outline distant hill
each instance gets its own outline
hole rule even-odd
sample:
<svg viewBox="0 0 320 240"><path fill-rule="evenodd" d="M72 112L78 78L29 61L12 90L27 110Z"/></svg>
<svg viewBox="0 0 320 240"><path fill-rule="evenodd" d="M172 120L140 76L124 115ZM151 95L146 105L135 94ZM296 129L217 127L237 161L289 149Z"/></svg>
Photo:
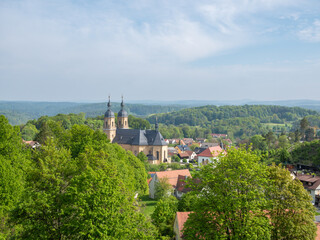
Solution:
<svg viewBox="0 0 320 240"><path fill-rule="evenodd" d="M93 117L103 115L107 108L106 103L85 103L63 102L33 102L15 101L17 102L9 101L0 101L0 115L5 115L8 119L11 125L18 125L26 123L29 120L36 119L40 117L45 115L50 116L54 116L60 113L64 114L84 112L87 117ZM147 116L151 114L158 113L165 113L182 109L187 107L182 105L172 105L168 106L156 105L134 104L129 104L129 103L125 105L126 111L130 114L137 116ZM112 110L117 113L120 109L120 103L112 103Z"/></svg>
<svg viewBox="0 0 320 240"><path fill-rule="evenodd" d="M153 105L184 105L188 107L195 107L209 105L221 106L230 105L237 105L235 106L244 105L274 105L292 107L300 107L308 109L315 110L320 112L320 101L316 100L292 100L270 101L256 101L245 99L241 100L227 100L223 101L215 100L188 100L166 101L157 101L147 100L148 104ZM131 101L131 103L140 103L143 101Z"/></svg>
<svg viewBox="0 0 320 240"><path fill-rule="evenodd" d="M28 120L35 119L45 115L50 116L54 116L60 113L67 114L84 112L87 117L93 117L103 115L106 110L106 103L86 103L64 102L39 102L17 101L0 101L0 114L5 115L9 120L12 125L17 125L26 123ZM128 113L136 116L145 117L151 114L162 113L167 113L184 109L208 105L223 106L228 106L232 105L236 106L249 105L272 105L294 107L302 107L320 112L320 101L312 100L299 100L277 101L254 101L250 100L228 101L187 100L171 101L153 101L132 101L124 106L128 112ZM120 110L120 103L112 103L112 108L115 113ZM200 122L204 120L199 118Z"/></svg>
<svg viewBox="0 0 320 240"><path fill-rule="evenodd" d="M150 116L146 119L150 122L154 124L156 116L158 118L158 122L168 125L171 124L176 125L183 124L187 124L191 126L203 126L211 123L211 121L232 119L235 118L248 118L253 117L258 119L262 123L281 123L297 121L298 120L305 116L312 115L318 116L320 114L315 111L298 107L290 107L271 105L254 105L232 106L214 106L210 105L206 106L184 109L174 112L168 113L164 113Z"/></svg>

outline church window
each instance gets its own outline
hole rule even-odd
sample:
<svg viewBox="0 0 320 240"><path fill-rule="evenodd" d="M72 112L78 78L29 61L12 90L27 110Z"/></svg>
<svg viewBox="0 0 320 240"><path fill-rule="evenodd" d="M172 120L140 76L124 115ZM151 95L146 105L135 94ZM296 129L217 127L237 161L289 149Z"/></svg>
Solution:
<svg viewBox="0 0 320 240"><path fill-rule="evenodd" d="M125 121L125 127L127 125L127 121Z"/></svg>
<svg viewBox="0 0 320 240"><path fill-rule="evenodd" d="M149 155L152 155L152 151L150 149L149 151Z"/></svg>
<svg viewBox="0 0 320 240"><path fill-rule="evenodd" d="M159 161L159 151L157 151L157 158Z"/></svg>

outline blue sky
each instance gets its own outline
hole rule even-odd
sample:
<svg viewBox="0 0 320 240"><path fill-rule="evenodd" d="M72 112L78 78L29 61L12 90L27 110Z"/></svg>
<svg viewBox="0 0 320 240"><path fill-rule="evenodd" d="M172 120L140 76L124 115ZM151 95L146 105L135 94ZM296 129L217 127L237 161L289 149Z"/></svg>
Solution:
<svg viewBox="0 0 320 240"><path fill-rule="evenodd" d="M122 94L129 100L180 100L185 99L208 100L234 100L241 99L264 100L309 99L320 100L320 0L230 0L192 1L184 0L158 1L146 0L116 1L26 0L0 0L0 100L69 101L104 101L110 93L113 100L118 102Z"/></svg>

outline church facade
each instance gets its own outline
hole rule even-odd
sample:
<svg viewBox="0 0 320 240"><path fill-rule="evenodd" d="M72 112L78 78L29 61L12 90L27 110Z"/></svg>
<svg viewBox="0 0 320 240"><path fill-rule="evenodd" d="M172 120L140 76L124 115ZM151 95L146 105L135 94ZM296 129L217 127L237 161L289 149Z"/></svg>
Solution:
<svg viewBox="0 0 320 240"><path fill-rule="evenodd" d="M116 124L116 119L114 114L111 109L110 96L108 103L108 108L105 113L103 130L112 143L117 143L125 149L132 152L136 156L142 151L148 158L149 163L158 164L165 162L168 162L168 148L167 144L158 129L158 124L155 125L155 130L151 130L129 129L128 115L124 108L123 98L121 104L121 109L118 114Z"/></svg>

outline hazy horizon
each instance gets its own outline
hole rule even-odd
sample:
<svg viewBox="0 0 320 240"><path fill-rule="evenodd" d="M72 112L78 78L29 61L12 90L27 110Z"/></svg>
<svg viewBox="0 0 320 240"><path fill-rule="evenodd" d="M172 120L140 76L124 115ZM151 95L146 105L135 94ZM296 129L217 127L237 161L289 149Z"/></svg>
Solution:
<svg viewBox="0 0 320 240"><path fill-rule="evenodd" d="M320 15L320 1L314 0L266 0L248 1L244 0L154 1L139 0L130 2L106 0L82 1L58 0L53 2L37 0L3 0L0 4L0 99L10 101L87 102L104 102L110 93L112 101L119 102L123 93L126 101L181 101L192 98L196 101L240 101L247 99L254 101L279 101L300 99L320 100Z"/></svg>

